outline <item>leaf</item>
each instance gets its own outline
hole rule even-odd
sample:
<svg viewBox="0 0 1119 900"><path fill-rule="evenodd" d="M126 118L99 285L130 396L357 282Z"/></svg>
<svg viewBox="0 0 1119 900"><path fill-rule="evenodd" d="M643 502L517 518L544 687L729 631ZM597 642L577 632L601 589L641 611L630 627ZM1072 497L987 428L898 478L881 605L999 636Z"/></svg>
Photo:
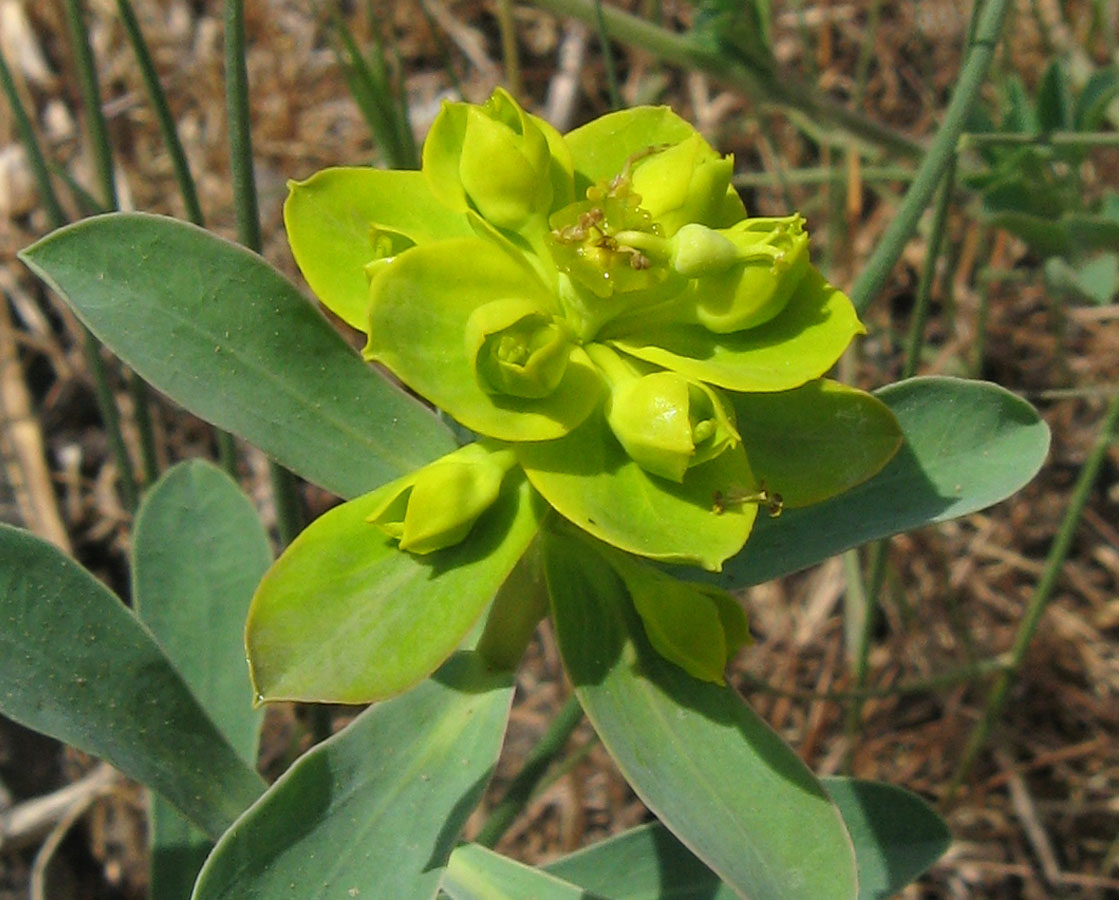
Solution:
<svg viewBox="0 0 1119 900"><path fill-rule="evenodd" d="M902 435L896 418L887 406L871 394L822 378L787 392L738 394L730 395L734 403L739 429L748 459L757 479L767 490L780 493L785 509L815 504L846 491L880 471L901 445Z"/></svg>
<svg viewBox="0 0 1119 900"><path fill-rule="evenodd" d="M666 106L642 106L603 115L563 136L572 152L576 175L576 197L581 199L587 187L602 179L609 179L621 172L632 155L650 147L665 144L672 145L684 141L696 133L696 129Z"/></svg>
<svg viewBox="0 0 1119 900"><path fill-rule="evenodd" d="M261 700L293 699L323 702L362 703L398 694L425 678L456 649L536 535L540 510L524 480L515 487L507 487L462 543L420 557L405 552L366 519L378 501L378 491L344 504L318 518L295 540L262 580L249 613L246 639L254 683Z"/></svg>
<svg viewBox="0 0 1119 900"><path fill-rule="evenodd" d="M749 638L748 623L739 602L730 595L710 586L682 580L646 565L626 554L614 552L600 546L597 550L621 579L643 626L646 637L658 653L697 679L724 684L723 672L729 660Z"/></svg>
<svg viewBox="0 0 1119 900"><path fill-rule="evenodd" d="M696 325L661 326L654 331L628 333L609 342L624 352L691 378L738 392L789 390L821 376L833 366L854 336L865 332L847 296L827 283L815 269L810 269L794 292L783 312L765 324L745 331L719 335Z"/></svg>
<svg viewBox="0 0 1119 900"><path fill-rule="evenodd" d="M546 570L558 643L577 696L611 756L642 801L694 852L740 894L756 900L806 900L856 898L855 855L836 806L797 756L732 690L696 680L659 656L647 642L620 580L602 560L580 551L580 546L556 534L546 544Z"/></svg>
<svg viewBox="0 0 1119 900"><path fill-rule="evenodd" d="M137 516L132 545L133 601L137 616L151 631L208 715L244 762L255 769L262 711L254 710L243 641L244 622L255 586L272 560L268 538L251 503L230 478L211 464L196 460L175 465L146 494ZM150 872L152 895L167 900L188 898L196 877L212 845L208 839L158 796L152 796L148 835L152 850Z"/></svg>
<svg viewBox="0 0 1119 900"><path fill-rule="evenodd" d="M108 761L127 775L160 792L211 836L216 837L261 793L263 782L238 756L205 713L150 633L112 593L56 548L20 530L0 524L0 621L0 712L18 722Z"/></svg>
<svg viewBox="0 0 1119 900"><path fill-rule="evenodd" d="M1050 289L1069 294L1101 305L1112 301L1119 292L1119 253L1102 253L1072 265L1061 257L1053 257L1045 261L1044 270L1045 280Z"/></svg>
<svg viewBox="0 0 1119 900"><path fill-rule="evenodd" d="M845 778L826 778L821 781L837 803L854 842L859 878L859 900L887 900L920 875L946 851L952 837L943 821L923 800L908 791L881 783ZM564 880L616 900L730 900L738 896L658 822L635 828L551 863L544 869Z"/></svg>
<svg viewBox="0 0 1119 900"><path fill-rule="evenodd" d="M1028 402L991 383L924 376L893 384L875 393L896 415L906 442L879 474L844 494L814 506L790 510L777 519L760 518L743 553L727 562L718 583L729 588L755 584L802 569L862 543L980 510L1011 495L1035 476L1049 449L1049 429Z"/></svg>
<svg viewBox="0 0 1119 900"><path fill-rule="evenodd" d="M245 438L299 474L340 496L355 496L455 448L448 430L423 406L389 384L356 356L316 309L287 280L255 254L189 224L145 214L116 214L87 219L54 232L22 253L21 258L69 303L85 324L143 378L199 416Z"/></svg>
<svg viewBox="0 0 1119 900"><path fill-rule="evenodd" d="M457 847L452 853L441 883L442 890L454 900L573 900L596 900L595 896L587 893L580 888L545 872L507 858L477 844L467 844Z"/></svg>
<svg viewBox="0 0 1119 900"><path fill-rule="evenodd" d="M911 792L883 783L851 778L832 777L823 779L823 784L838 806L854 843L858 865L859 885L859 900L888 900L932 865L946 852L951 842L951 834L946 824L926 802Z"/></svg>
<svg viewBox="0 0 1119 900"><path fill-rule="evenodd" d="M627 831L552 862L544 867L547 872L612 900L737 900L741 896L722 883L716 875L660 823L650 823Z"/></svg>
<svg viewBox="0 0 1119 900"><path fill-rule="evenodd" d="M1067 231L1060 221L1026 213L1011 211L1001 211L986 216L988 222L991 226L1003 229L1025 241L1033 251L1042 256L1069 255L1073 249Z"/></svg>
<svg viewBox="0 0 1119 900"><path fill-rule="evenodd" d="M319 900L359 896L364 900L429 900L433 898L461 828L483 794L499 752L513 692L511 674L490 672L475 654L459 653L434 676L406 694L371 707L338 734L302 756L220 840L198 879L193 900L275 900L286 897Z"/></svg>
<svg viewBox="0 0 1119 900"><path fill-rule="evenodd" d="M481 385L465 339L473 313L495 300L517 300L546 316L559 315L558 302L523 258L518 258L482 238L452 240L411 249L396 261L373 283L369 341L365 355L384 364L415 391L477 433L507 441L546 440L562 436L584 420L597 404L601 393L600 377L581 349L575 351L558 386L550 395L533 399L486 392Z"/></svg>
<svg viewBox="0 0 1119 900"><path fill-rule="evenodd" d="M400 233L419 245L450 237L465 237L473 233L465 217L443 206L432 194L423 175L417 171L387 171L364 167L327 168L300 182L289 182L289 195L284 206L284 221L293 255L311 289L324 304L355 329L366 332L369 288L364 266L374 258L371 227Z"/></svg>
<svg viewBox="0 0 1119 900"><path fill-rule="evenodd" d="M602 420L594 416L566 437L556 441L517 444L514 449L530 481L556 511L583 530L612 546L646 557L669 562L682 562L717 571L725 559L739 551L749 534L757 511L753 504L742 504L719 512L716 496L755 487L741 447L726 451L715 459L690 469L681 484L649 474L626 455Z"/></svg>
<svg viewBox="0 0 1119 900"><path fill-rule="evenodd" d="M1059 59L1053 59L1047 67L1038 86L1037 99L1037 120L1041 132L1050 132L1073 128L1073 102L1067 74L1063 65Z"/></svg>
<svg viewBox="0 0 1119 900"><path fill-rule="evenodd" d="M1077 100L1074 116L1076 130L1083 132L1099 131L1103 125L1107 109L1119 94L1119 65L1113 65L1094 71L1083 87Z"/></svg>

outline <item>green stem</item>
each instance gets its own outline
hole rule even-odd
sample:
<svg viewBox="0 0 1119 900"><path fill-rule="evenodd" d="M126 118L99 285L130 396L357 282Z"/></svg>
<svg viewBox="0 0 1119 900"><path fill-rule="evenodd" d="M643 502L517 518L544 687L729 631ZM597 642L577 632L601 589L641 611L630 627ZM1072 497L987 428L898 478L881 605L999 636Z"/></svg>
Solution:
<svg viewBox="0 0 1119 900"><path fill-rule="evenodd" d="M1004 671L1009 667L1009 659L1003 655L966 664L937 675L905 682L887 687L867 687L833 691L813 691L781 688L749 675L743 677L740 683L744 691L753 691L803 701L823 701L844 703L851 701L927 693Z"/></svg>
<svg viewBox="0 0 1119 900"><path fill-rule="evenodd" d="M203 226L203 216L194 180L163 89L131 3L127 0L117 0L117 9L139 67L142 79L154 112L163 143L169 153L175 177L188 219L196 225Z"/></svg>
<svg viewBox="0 0 1119 900"><path fill-rule="evenodd" d="M788 106L811 118L840 128L866 141L907 157L919 158L925 150L919 143L844 106L830 100L786 75L759 70L688 37L671 31L610 6L601 6L601 13L606 33L615 40L645 49L669 63L703 71L741 92L765 102ZM576 18L594 26L597 17L596 0L533 0L534 4L556 14Z"/></svg>
<svg viewBox="0 0 1119 900"><path fill-rule="evenodd" d="M602 0L594 0L594 23L600 43L610 103L613 110L618 110L623 107L623 103L616 73L616 66L604 16Z"/></svg>
<svg viewBox="0 0 1119 900"><path fill-rule="evenodd" d="M111 150L96 73L95 65L79 0L65 0L65 13L76 63L76 67L96 170L102 193L102 204L106 209L115 210L119 206L115 185Z"/></svg>
<svg viewBox="0 0 1119 900"><path fill-rule="evenodd" d="M512 0L498 0L497 9L497 15L507 87L510 93L519 100L523 100L524 88L517 42L515 19L513 13Z"/></svg>
<svg viewBox="0 0 1119 900"><path fill-rule="evenodd" d="M955 153L950 160L942 182L934 215L925 264L919 284L913 311L902 375L903 379L913 377L918 369L923 348L925 327L927 323L936 268L947 224L947 217L955 184Z"/></svg>
<svg viewBox="0 0 1119 900"><path fill-rule="evenodd" d="M118 470L121 497L125 507L130 512L134 510L138 500L132 464L120 427L119 414L108 380L98 341L83 325L81 335L84 357L93 380L96 400L112 454ZM66 218L52 184L45 158L29 117L19 97L9 67L0 53L0 84L12 109L26 154L51 226L56 229L66 225Z"/></svg>
<svg viewBox="0 0 1119 900"><path fill-rule="evenodd" d="M226 98L232 174L239 241L253 251L260 254L262 244L252 154L248 78L246 64L243 0L226 0L224 10L225 38ZM275 501L279 535L285 547L302 529L302 516L294 476L273 460L269 460L270 479Z"/></svg>
<svg viewBox="0 0 1119 900"><path fill-rule="evenodd" d="M133 467L121 430L119 412L108 379L104 362L101 356L101 346L95 335L82 325L83 354L93 380L96 400L113 458L119 470L119 486L124 507L130 512L135 511L138 501L138 495Z"/></svg>
<svg viewBox="0 0 1119 900"><path fill-rule="evenodd" d="M521 770L513 780L503 798L494 809L476 837L475 842L483 846L493 848L529 801L534 791L552 762L563 750L568 740L583 719L583 711L575 695L571 695L538 743L528 755Z"/></svg>
<svg viewBox="0 0 1119 900"><path fill-rule="evenodd" d="M520 662L540 622L547 613L548 601L539 542L535 541L520 560L498 592L490 608L482 634L475 648L490 668L499 671L514 671Z"/></svg>
<svg viewBox="0 0 1119 900"><path fill-rule="evenodd" d="M1119 146L1119 132L1080 132L1057 131L1046 133L1033 134L1019 133L967 133L961 136L960 150L974 147L978 148L989 145L1075 147L1112 147Z"/></svg>
<svg viewBox="0 0 1119 900"><path fill-rule="evenodd" d="M38 191L40 199L44 206L49 223L54 230L66 224L66 216L62 209L50 178L49 170L30 119L19 96L13 77L4 56L0 52L0 85L12 111Z"/></svg>
<svg viewBox="0 0 1119 900"><path fill-rule="evenodd" d="M978 18L975 35L941 125L910 186L897 213L881 238L851 292L852 300L857 310L862 313L878 295L916 227L953 157L966 120L984 82L998 42L1009 0L987 0Z"/></svg>
<svg viewBox="0 0 1119 900"><path fill-rule="evenodd" d="M1044 614L1072 544L1083 511L1119 425L1119 393L1110 400L1097 439L1083 466L1072 491L1068 507L1047 557L1042 574L1031 598L1009 653L1009 666L997 678L986 700L983 716L973 729L954 775L947 789L943 803L949 805L987 741L993 726L1003 711L1010 688L1025 659L1027 652Z"/></svg>

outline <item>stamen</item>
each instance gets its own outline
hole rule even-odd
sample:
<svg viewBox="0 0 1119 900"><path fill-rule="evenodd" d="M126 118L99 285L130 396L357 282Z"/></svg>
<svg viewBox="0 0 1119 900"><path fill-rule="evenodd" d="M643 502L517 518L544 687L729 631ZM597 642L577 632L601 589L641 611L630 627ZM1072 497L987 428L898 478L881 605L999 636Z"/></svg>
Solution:
<svg viewBox="0 0 1119 900"><path fill-rule="evenodd" d="M783 511L784 501L780 493L768 491L762 483L757 491L745 492L731 490L726 493L716 490L713 495L713 511L717 514L722 514L730 507L739 506L749 503L757 504L766 508L768 515L772 518L778 518Z"/></svg>

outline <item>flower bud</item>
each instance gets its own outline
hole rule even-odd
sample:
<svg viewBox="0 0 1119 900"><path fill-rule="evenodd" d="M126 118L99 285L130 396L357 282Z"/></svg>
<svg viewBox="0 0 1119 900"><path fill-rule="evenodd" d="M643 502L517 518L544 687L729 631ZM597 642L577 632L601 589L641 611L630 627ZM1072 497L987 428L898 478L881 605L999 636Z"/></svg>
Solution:
<svg viewBox="0 0 1119 900"><path fill-rule="evenodd" d="M464 540L476 521L497 499L505 473L516 463L512 451L506 449L492 450L478 443L467 445L387 486L383 501L366 517L368 521L399 542L400 549L422 555L456 545Z"/></svg>
<svg viewBox="0 0 1119 900"><path fill-rule="evenodd" d="M647 472L680 483L689 468L715 458L725 450L738 444L740 440L727 406L711 387L666 370L640 374L636 367L624 361L613 351L601 345L595 345L587 349L604 373L610 385L606 417L612 431L629 456Z"/></svg>
<svg viewBox="0 0 1119 900"><path fill-rule="evenodd" d="M781 219L746 219L732 227L716 232L737 248L737 261L720 272L718 268L726 258L726 246L718 243L714 250L702 240L686 251L678 250L677 267L681 259L693 271L708 271L690 283L689 289L695 297L695 319L709 330L718 333L728 333L756 327L770 320L782 311L809 266L808 239L799 214Z"/></svg>
<svg viewBox="0 0 1119 900"><path fill-rule="evenodd" d="M570 197L571 159L561 136L546 123L526 113L507 92L498 88L484 105L445 104L432 128L424 148L424 171L434 194L454 208L473 207L484 219L501 228L520 229L532 219L546 217L555 199L565 203Z"/></svg>
<svg viewBox="0 0 1119 900"><path fill-rule="evenodd" d="M493 301L475 309L466 325L467 356L472 360L479 384L487 393L534 399L545 397L553 393L563 379L572 347L567 328L529 301L514 298Z"/></svg>
<svg viewBox="0 0 1119 900"><path fill-rule="evenodd" d="M630 178L633 188L641 198L641 205L661 228L664 235L670 237L687 223L715 224L725 203L733 168L733 157L720 157L697 132L680 143L661 149L652 149L644 159L635 160Z"/></svg>

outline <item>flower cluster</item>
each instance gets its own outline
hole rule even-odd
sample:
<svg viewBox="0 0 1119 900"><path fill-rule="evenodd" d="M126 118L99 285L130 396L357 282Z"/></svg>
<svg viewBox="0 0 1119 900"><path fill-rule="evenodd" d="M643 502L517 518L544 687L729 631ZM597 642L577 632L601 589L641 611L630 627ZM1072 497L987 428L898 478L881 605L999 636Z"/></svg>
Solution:
<svg viewBox="0 0 1119 900"><path fill-rule="evenodd" d="M750 396L816 388L861 326L847 297L829 285L811 263L802 217L749 217L731 183L733 160L714 151L694 129L665 108L638 108L605 116L565 136L523 109L500 88L485 104L446 103L424 144L422 173L333 168L294 185L284 212L294 253L310 284L326 305L368 337L363 353L482 439L386 487L371 520L413 554L429 553L458 544L498 495L508 472L520 470L555 511L599 539L637 555L716 568L745 544L760 504L779 512L781 494L794 501L799 491L780 474L751 469L751 439L775 423L753 420Z"/></svg>

